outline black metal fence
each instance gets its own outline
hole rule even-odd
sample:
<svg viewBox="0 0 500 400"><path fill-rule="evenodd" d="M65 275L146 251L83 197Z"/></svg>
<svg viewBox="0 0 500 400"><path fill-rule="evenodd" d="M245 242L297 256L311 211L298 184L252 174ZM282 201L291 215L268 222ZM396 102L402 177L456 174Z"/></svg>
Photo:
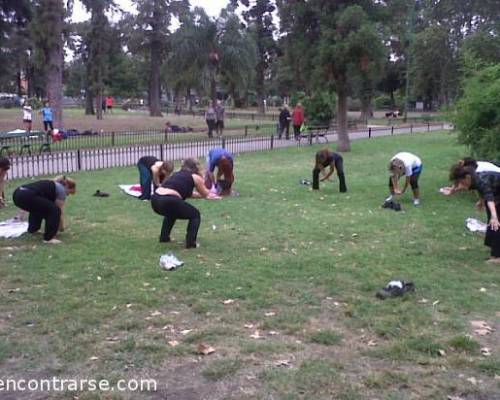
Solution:
<svg viewBox="0 0 500 400"><path fill-rule="evenodd" d="M253 137L230 137L207 139L179 142L171 142L155 144L138 144L105 148L79 149L29 155L25 154L11 157L11 168L9 172L9 179L25 178L46 175L65 174L69 173L135 165L138 159L145 155L152 155L165 160L179 160L189 157L205 157L209 150L215 147L223 147L234 153L239 153L269 150L294 146L311 145L317 143L325 143L335 139L335 131L324 129L317 129L302 133L298 140L293 139L293 133L290 140L280 139L273 135L265 135ZM374 128L350 131L350 137L354 139L378 137L406 133L415 133L443 129L444 124L427 124L423 125L406 127Z"/></svg>

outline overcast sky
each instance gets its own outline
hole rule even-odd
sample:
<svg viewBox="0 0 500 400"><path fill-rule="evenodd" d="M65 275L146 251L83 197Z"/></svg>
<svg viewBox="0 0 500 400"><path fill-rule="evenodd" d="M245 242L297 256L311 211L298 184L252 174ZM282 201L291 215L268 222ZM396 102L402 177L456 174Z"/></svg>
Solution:
<svg viewBox="0 0 500 400"><path fill-rule="evenodd" d="M190 4L194 7L201 7L205 9L208 15L215 17L219 15L221 9L225 7L228 3L228 0L190 0ZM72 18L74 22L78 22L86 20L90 17L85 11L81 3L77 0L76 0L74 6L73 18ZM120 7L125 11L133 11L132 2L129 0L115 0L116 4Z"/></svg>

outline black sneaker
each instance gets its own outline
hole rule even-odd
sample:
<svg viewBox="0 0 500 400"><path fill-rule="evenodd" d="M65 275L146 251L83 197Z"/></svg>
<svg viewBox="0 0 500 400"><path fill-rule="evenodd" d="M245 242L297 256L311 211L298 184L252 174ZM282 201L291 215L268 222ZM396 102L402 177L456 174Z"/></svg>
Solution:
<svg viewBox="0 0 500 400"><path fill-rule="evenodd" d="M398 281L390 281L386 287L380 290L376 293L376 297L380 299L385 300L386 298L397 297L401 296L406 293L415 291L415 286L412 282Z"/></svg>
<svg viewBox="0 0 500 400"><path fill-rule="evenodd" d="M93 195L93 196L98 197L109 197L109 193L103 192L99 191L101 190L96 190L96 191Z"/></svg>

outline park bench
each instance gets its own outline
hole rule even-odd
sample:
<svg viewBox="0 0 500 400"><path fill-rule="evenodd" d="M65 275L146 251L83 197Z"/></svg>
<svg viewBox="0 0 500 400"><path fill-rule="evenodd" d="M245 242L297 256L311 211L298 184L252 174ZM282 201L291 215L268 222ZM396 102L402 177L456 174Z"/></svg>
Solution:
<svg viewBox="0 0 500 400"><path fill-rule="evenodd" d="M26 152L30 155L32 155L32 149L35 144L41 142L39 149L39 153L46 152L50 152L50 143L47 138L45 132L41 131L35 131L27 132L23 130L15 130L13 131L0 133L0 156L4 152L9 154L13 148L19 147L19 154L21 155Z"/></svg>
<svg viewBox="0 0 500 400"><path fill-rule="evenodd" d="M324 143L328 143L328 140L327 135L329 131L328 127L313 127L315 128L310 128L306 131L301 133L299 136L299 142L303 141L301 140L308 140L311 144L313 140L313 138L316 143L321 143L321 139Z"/></svg>

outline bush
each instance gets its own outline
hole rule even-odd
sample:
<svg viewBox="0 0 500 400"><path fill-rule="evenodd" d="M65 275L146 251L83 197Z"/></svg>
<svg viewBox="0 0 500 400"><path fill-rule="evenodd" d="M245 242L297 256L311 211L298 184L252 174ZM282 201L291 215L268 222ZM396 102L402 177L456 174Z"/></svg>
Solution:
<svg viewBox="0 0 500 400"><path fill-rule="evenodd" d="M464 92L455 109L452 119L459 134L459 141L464 144L469 146L473 154L478 157L490 159L496 159L500 158L500 65L496 65L482 70L476 75L468 79L465 83Z"/></svg>
<svg viewBox="0 0 500 400"><path fill-rule="evenodd" d="M390 96L385 95L381 95L373 99L373 105L374 109L380 110L383 109L392 109L392 104Z"/></svg>
<svg viewBox="0 0 500 400"><path fill-rule="evenodd" d="M313 94L312 96L307 97L302 100L309 126L329 126L331 121L335 117L336 101L336 95L325 91Z"/></svg>
<svg viewBox="0 0 500 400"><path fill-rule="evenodd" d="M300 91L295 93L290 97L290 104L293 108L298 102L303 103L306 98L306 96L305 92Z"/></svg>

